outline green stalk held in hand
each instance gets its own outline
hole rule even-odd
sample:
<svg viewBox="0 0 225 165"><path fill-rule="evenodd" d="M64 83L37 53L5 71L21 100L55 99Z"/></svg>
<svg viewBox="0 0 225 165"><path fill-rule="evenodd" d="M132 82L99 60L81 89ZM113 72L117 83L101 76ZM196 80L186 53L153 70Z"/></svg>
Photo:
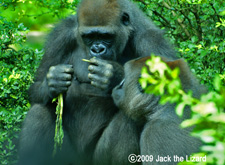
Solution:
<svg viewBox="0 0 225 165"><path fill-rule="evenodd" d="M90 62L92 61L86 59L82 59L82 61L87 62L91 63Z"/></svg>
<svg viewBox="0 0 225 165"><path fill-rule="evenodd" d="M52 102L55 102L58 98L58 103L56 109L56 116L57 114L56 123L55 132L54 143L53 158L57 152L57 149L60 148L61 150L63 141L64 134L62 126L62 122L63 106L63 94L61 94L56 98L54 98ZM90 60L84 59L81 60L87 62L91 63L90 62Z"/></svg>
<svg viewBox="0 0 225 165"><path fill-rule="evenodd" d="M62 126L62 122L63 106L63 94L60 94L57 98L53 99L53 102L57 100L55 99L58 99L58 103L56 109L56 116L57 114L56 123L55 131L54 144L53 157L54 157L57 151L57 148L60 148L61 150L63 141L64 134Z"/></svg>
<svg viewBox="0 0 225 165"><path fill-rule="evenodd" d="M57 98L58 99L58 104L56 108L56 116L57 114L56 123L55 131L54 144L53 157L54 157L57 151L57 148L60 148L61 149L63 141L64 133L62 127L62 122L63 106L63 95L61 94L56 98L52 100L54 101L52 102L55 102ZM81 60L87 62L91 63L90 62L90 60L84 59Z"/></svg>
<svg viewBox="0 0 225 165"><path fill-rule="evenodd" d="M63 106L63 96L61 93L58 97L53 99L53 102L55 102L57 98L58 100L58 104L56 108L56 116L57 114L56 123L55 132L54 143L53 158L57 152L58 147L59 148L61 149L63 141L64 133L62 127L62 122ZM85 59L81 59L83 60L81 61L90 62L90 60Z"/></svg>

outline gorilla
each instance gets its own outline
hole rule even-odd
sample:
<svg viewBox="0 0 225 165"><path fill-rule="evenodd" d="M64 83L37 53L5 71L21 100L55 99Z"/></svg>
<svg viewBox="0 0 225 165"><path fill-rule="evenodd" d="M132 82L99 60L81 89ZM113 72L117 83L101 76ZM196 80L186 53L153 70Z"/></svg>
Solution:
<svg viewBox="0 0 225 165"><path fill-rule="evenodd" d="M48 37L45 48L45 53L36 74L35 79L28 92L31 104L31 108L28 113L22 127L20 138L19 160L18 164L24 165L47 164L92 164L94 152L96 157L98 152L96 146L100 138L104 133L105 128L113 122L118 122L112 118L118 116L125 117L116 105L115 105L111 96L112 90L124 77L124 71L123 67L124 63L134 58L147 56L152 53L172 59L176 59L176 53L164 38L162 31L155 26L135 5L128 0L82 0L78 8L77 14L69 17L61 21L53 30ZM52 103L52 99L58 96L62 92L64 101L63 114L63 123L64 137L62 150L58 152L56 156L52 159L52 154L54 143L54 135L56 115L55 116L56 103ZM139 152L138 143L140 128L138 124L136 125L128 116L125 121L136 126L131 128L137 141L136 141L132 148L135 154ZM121 148L118 160L125 157ZM121 141L124 145L129 146L130 144ZM89 62L81 61L88 58ZM126 123L122 123L125 125L118 125L124 128ZM123 134L124 137L129 135Z"/></svg>
<svg viewBox="0 0 225 165"><path fill-rule="evenodd" d="M184 116L180 119L175 112L175 104L168 103L164 105L159 104L160 96L144 93L138 81L140 77L142 68L145 64L147 60L151 58L150 56L148 57L144 57L132 60L126 63L124 67L125 77L121 83L113 89L112 96L115 103L124 114L123 117L115 115L113 121L117 121L110 124L105 130L97 145L98 152L96 154L96 158L105 152L110 154L107 155L107 159L104 159L104 163L110 161L110 157L114 156L115 148L119 153L123 149L122 153L126 151L130 154L136 154L135 151L125 147L127 145L131 145L135 144L137 136L132 130L137 130L137 124L133 123L142 123L143 127L139 135L140 137L140 155L153 155L153 160L151 163L146 161L142 164L160 164L160 162L156 162L158 156L165 157L171 157L171 162L162 162L162 164L176 164L179 162L174 162L173 159L175 155L185 158L193 153L198 151L201 144L200 140L189 135L192 128L183 129L179 126L182 121L190 117L190 110L187 106L184 111ZM166 58L162 58L171 69L178 67L180 70L180 78L184 91L193 90L193 97L199 97L201 93L205 92L205 88L201 86L192 74L187 64L183 59L171 60ZM124 127L125 136L119 130L121 129L120 125ZM131 119L135 122L127 122L127 118ZM102 159L95 159L101 163ZM124 123L128 123L125 127ZM119 142L119 146L115 145ZM112 148L114 152L111 152ZM123 143L127 141L128 143ZM103 145L104 143L108 145Z"/></svg>

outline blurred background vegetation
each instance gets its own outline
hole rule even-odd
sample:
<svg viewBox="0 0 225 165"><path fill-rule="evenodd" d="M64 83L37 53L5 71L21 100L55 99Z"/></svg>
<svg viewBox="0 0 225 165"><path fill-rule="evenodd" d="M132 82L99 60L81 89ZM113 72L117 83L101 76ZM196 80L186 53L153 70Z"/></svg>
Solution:
<svg viewBox="0 0 225 165"><path fill-rule="evenodd" d="M16 159L18 133L20 130L21 124L30 106L27 95L27 91L33 80L34 74L38 66L43 54L43 47L46 35L57 22L71 14L76 14L76 10L79 0L61 0L57 1L53 0L2 0L0 3L0 87L1 92L0 95L0 164L15 164ZM174 45L178 52L179 56L186 59L192 70L200 80L202 84L205 84L210 90L215 91L214 77L218 75L223 83L225 82L225 32L225 5L224 0L133 0L146 14L150 18L162 29L164 29L165 34ZM224 154L224 142L223 147L222 153ZM224 131L224 124L221 129Z"/></svg>

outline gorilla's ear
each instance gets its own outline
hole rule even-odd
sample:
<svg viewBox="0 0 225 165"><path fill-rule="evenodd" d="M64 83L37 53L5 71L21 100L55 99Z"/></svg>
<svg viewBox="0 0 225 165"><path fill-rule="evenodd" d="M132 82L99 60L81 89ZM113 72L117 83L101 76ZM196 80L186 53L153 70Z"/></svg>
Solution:
<svg viewBox="0 0 225 165"><path fill-rule="evenodd" d="M179 68L181 72L186 72L184 71L189 70L189 68L187 64L184 60L185 59L180 59L172 61L167 61L166 63L171 69L175 69L177 66Z"/></svg>
<svg viewBox="0 0 225 165"><path fill-rule="evenodd" d="M177 66L180 70L180 78L182 82L186 82L184 81L189 82L191 80L192 74L190 69L187 63L187 62L184 61L184 59L177 59L179 60L170 61L165 63L172 69L175 69Z"/></svg>
<svg viewBox="0 0 225 165"><path fill-rule="evenodd" d="M128 14L127 13L123 13L121 20L124 25L127 26L130 24L130 19Z"/></svg>

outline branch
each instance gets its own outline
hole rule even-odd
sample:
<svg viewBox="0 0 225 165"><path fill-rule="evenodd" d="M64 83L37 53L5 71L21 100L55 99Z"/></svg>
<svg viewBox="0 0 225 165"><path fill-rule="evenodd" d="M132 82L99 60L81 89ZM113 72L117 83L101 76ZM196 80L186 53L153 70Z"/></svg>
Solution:
<svg viewBox="0 0 225 165"><path fill-rule="evenodd" d="M195 7L194 11L192 11L195 17L197 24L198 29L197 34L198 37L201 42L202 39L202 30L200 18L198 12L199 11L195 8L197 7Z"/></svg>
<svg viewBox="0 0 225 165"><path fill-rule="evenodd" d="M189 39L191 36L186 27L183 23L183 21L179 18L178 17L177 21L180 26L188 37ZM170 6L169 5L169 4L164 1L163 0L163 4L167 9L171 10L172 13L174 17L177 17L177 14L173 11L172 11Z"/></svg>
<svg viewBox="0 0 225 165"><path fill-rule="evenodd" d="M162 15L158 12L154 10L149 9L153 12L153 14L161 18L165 23L164 23L160 21L165 27L168 27L175 30L175 28L171 26L170 22ZM148 6L146 5L150 5L148 4L143 0L139 0L139 3L140 1L143 5Z"/></svg>
<svg viewBox="0 0 225 165"><path fill-rule="evenodd" d="M220 16L218 15L216 10L213 4L211 3L209 3L212 8L213 9L218 20L220 23ZM223 35L223 31L219 26L218 28L220 32L221 37Z"/></svg>

